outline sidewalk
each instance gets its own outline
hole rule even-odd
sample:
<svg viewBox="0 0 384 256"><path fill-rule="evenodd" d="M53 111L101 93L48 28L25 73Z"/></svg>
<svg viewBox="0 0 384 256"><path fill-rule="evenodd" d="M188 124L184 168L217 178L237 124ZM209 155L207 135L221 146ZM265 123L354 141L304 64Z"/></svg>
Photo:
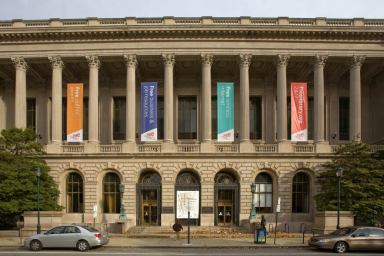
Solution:
<svg viewBox="0 0 384 256"><path fill-rule="evenodd" d="M187 247L220 248L226 247L229 248L245 248L250 247L254 248L261 247L296 247L298 248L307 246L307 239L303 245L302 238L277 238L275 245L273 238L268 238L266 244L254 244L253 239L247 238L236 239L232 238L231 239L207 238L199 238L191 239L190 244L187 244L187 239L183 238L179 240L172 238L131 238L120 236L110 237L110 241L107 247L120 247L143 248L151 248L174 247L174 248ZM22 245L19 238L11 237L13 238L0 238L0 247L17 247Z"/></svg>

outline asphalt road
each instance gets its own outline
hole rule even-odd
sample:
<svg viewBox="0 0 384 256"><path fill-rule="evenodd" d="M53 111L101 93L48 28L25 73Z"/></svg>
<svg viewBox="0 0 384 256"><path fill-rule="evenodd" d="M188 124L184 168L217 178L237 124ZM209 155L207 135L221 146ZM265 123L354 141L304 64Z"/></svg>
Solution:
<svg viewBox="0 0 384 256"><path fill-rule="evenodd" d="M320 251L308 248L230 248L226 249L204 248L119 248L103 247L84 252L79 252L72 250L43 250L39 252L33 252L19 248L0 248L0 256L7 255L18 256L47 255L61 256L96 255L125 256L123 255L132 256L140 256L144 255L153 256L198 256L206 255L215 256L235 256L242 255L246 256L251 255L276 256L274 255L295 256L329 255L336 255L330 251ZM384 252L353 252L344 254L345 255L349 255L374 256L378 255L383 256Z"/></svg>

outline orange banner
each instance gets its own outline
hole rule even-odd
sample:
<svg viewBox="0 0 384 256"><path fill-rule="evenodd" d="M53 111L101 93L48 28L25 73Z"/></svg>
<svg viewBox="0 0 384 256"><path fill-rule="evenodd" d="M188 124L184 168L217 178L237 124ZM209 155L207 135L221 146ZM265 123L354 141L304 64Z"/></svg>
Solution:
<svg viewBox="0 0 384 256"><path fill-rule="evenodd" d="M307 83L291 83L291 141L308 141L307 115L308 108L307 91Z"/></svg>
<svg viewBox="0 0 384 256"><path fill-rule="evenodd" d="M83 142L83 85L84 84L80 83L67 84L67 142Z"/></svg>

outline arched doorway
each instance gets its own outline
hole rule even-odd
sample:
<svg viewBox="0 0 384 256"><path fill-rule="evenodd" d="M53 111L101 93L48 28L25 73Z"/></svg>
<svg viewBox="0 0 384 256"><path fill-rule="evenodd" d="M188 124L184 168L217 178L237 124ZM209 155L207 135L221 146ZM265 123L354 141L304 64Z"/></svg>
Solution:
<svg viewBox="0 0 384 256"><path fill-rule="evenodd" d="M161 178L159 174L153 170L149 170L142 173L140 177L139 182L137 185L137 200L138 204L137 213L137 225L150 226L157 226L161 225Z"/></svg>
<svg viewBox="0 0 384 256"><path fill-rule="evenodd" d="M237 179L231 172L223 170L216 174L215 179L215 225L223 226L227 226L238 225L239 197L239 184Z"/></svg>
<svg viewBox="0 0 384 256"><path fill-rule="evenodd" d="M200 225L200 208L201 204L200 201L201 195L200 190L201 186L199 177L191 170L184 170L178 174L176 179L175 190L175 200L176 218L176 222L177 222L183 225L188 225L188 218L186 214L181 213L189 211L186 209L190 208L191 212L194 212L192 217L190 220L190 225L194 225L196 226ZM189 197L191 200L187 201Z"/></svg>

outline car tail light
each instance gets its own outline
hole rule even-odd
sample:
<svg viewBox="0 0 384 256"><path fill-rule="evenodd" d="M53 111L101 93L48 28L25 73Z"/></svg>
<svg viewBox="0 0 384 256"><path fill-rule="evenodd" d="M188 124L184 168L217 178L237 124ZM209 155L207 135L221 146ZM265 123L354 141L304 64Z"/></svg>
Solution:
<svg viewBox="0 0 384 256"><path fill-rule="evenodd" d="M100 233L96 233L95 236L95 237L100 238L101 238L101 234Z"/></svg>

